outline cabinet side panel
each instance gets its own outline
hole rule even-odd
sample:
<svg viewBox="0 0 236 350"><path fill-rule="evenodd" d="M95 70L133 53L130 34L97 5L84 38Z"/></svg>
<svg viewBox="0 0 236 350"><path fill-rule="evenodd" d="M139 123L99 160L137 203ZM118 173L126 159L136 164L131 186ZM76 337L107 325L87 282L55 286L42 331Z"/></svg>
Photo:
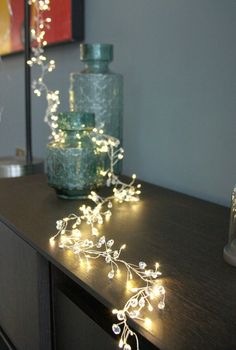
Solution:
<svg viewBox="0 0 236 350"><path fill-rule="evenodd" d="M21 239L4 224L0 223L0 314L0 325L15 347L19 350L42 350L42 344L40 334L42 332L49 338L48 332L43 332L40 320L42 317L40 310L40 291L42 287L39 278L39 276L41 280L43 271L45 271L45 265L42 271L40 265L40 260L37 252ZM45 350L49 350L49 345L44 342Z"/></svg>

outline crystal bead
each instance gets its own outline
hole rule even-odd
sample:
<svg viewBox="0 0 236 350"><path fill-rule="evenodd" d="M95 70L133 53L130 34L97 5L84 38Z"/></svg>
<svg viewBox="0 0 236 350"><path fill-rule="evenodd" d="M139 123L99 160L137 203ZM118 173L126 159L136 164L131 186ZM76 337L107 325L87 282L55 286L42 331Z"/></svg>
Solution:
<svg viewBox="0 0 236 350"><path fill-rule="evenodd" d="M164 301L160 301L158 304L158 308L161 310L163 310L165 308L165 304Z"/></svg>
<svg viewBox="0 0 236 350"><path fill-rule="evenodd" d="M108 247L112 247L114 243L114 240L112 239L108 241L107 244Z"/></svg>
<svg viewBox="0 0 236 350"><path fill-rule="evenodd" d="M125 316L124 313L125 312L121 310L119 311L118 311L117 315L117 319L121 321L124 320Z"/></svg>
<svg viewBox="0 0 236 350"><path fill-rule="evenodd" d="M62 220L58 220L57 222L56 220L56 227L59 231L63 226L63 221Z"/></svg>
<svg viewBox="0 0 236 350"><path fill-rule="evenodd" d="M108 273L108 277L109 279L113 279L114 277L114 271L113 270Z"/></svg>
<svg viewBox="0 0 236 350"><path fill-rule="evenodd" d="M114 251L113 255L114 259L117 259L119 257L119 253L116 249L116 251Z"/></svg>
<svg viewBox="0 0 236 350"><path fill-rule="evenodd" d="M158 275L157 272L152 272L151 275L152 278L155 279L156 279Z"/></svg>
<svg viewBox="0 0 236 350"><path fill-rule="evenodd" d="M84 239L84 244L82 244L86 247L90 246L89 245L89 240L87 238L85 241Z"/></svg>
<svg viewBox="0 0 236 350"><path fill-rule="evenodd" d="M142 297L139 301L139 305L140 307L144 307L145 305L145 299L143 298Z"/></svg>
<svg viewBox="0 0 236 350"><path fill-rule="evenodd" d="M132 298L134 299L131 299L130 304L132 307L136 307L138 304L138 300L136 298Z"/></svg>
<svg viewBox="0 0 236 350"><path fill-rule="evenodd" d="M131 318L137 318L139 313L137 312L139 311L134 310L130 312L129 315Z"/></svg>
<svg viewBox="0 0 236 350"><path fill-rule="evenodd" d="M123 350L131 350L131 346L129 344L125 344L123 348Z"/></svg>
<svg viewBox="0 0 236 350"><path fill-rule="evenodd" d="M105 242L105 236L103 236L99 239L99 242L102 246Z"/></svg>
<svg viewBox="0 0 236 350"><path fill-rule="evenodd" d="M108 204L108 208L111 209L112 207L112 202L109 201Z"/></svg>
<svg viewBox="0 0 236 350"><path fill-rule="evenodd" d="M90 240L88 243L88 245L91 249L92 248L94 244L93 245L93 241Z"/></svg>
<svg viewBox="0 0 236 350"><path fill-rule="evenodd" d="M115 335L116 334L117 335L121 333L121 329L119 325L115 324L113 324L112 327L112 329Z"/></svg>
<svg viewBox="0 0 236 350"><path fill-rule="evenodd" d="M145 269L147 265L146 264L145 262L139 262L139 268L143 270Z"/></svg>

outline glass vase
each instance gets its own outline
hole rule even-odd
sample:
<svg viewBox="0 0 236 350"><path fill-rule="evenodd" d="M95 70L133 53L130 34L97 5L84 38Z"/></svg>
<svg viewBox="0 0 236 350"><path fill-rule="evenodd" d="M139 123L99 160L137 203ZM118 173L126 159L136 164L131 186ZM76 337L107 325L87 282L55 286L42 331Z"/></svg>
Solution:
<svg viewBox="0 0 236 350"><path fill-rule="evenodd" d="M104 179L101 173L104 169L105 163L103 154L97 152L96 144L93 140L92 131L95 126L95 119L94 114L90 113L76 112L67 112L58 114L58 126L61 130L61 134L57 141L53 141L47 145L47 166L48 184L55 189L58 196L62 198L71 199L86 198L92 189L96 189L104 184Z"/></svg>
<svg viewBox="0 0 236 350"><path fill-rule="evenodd" d="M121 75L113 72L110 70L109 65L113 58L113 45L109 44L80 44L80 59L84 64L84 69L79 73L71 73L70 78L70 89L69 93L70 99L70 111L83 111L95 113L96 119L96 127L104 129L104 133L110 135L119 139L122 145L123 94L123 79Z"/></svg>

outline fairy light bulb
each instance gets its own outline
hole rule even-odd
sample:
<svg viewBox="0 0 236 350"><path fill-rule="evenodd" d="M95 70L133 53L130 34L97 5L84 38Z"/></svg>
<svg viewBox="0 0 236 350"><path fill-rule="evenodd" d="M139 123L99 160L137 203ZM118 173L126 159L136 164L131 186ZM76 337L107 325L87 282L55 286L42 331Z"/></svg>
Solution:
<svg viewBox="0 0 236 350"><path fill-rule="evenodd" d="M126 283L126 286L127 290L132 290L133 286L132 281L128 280Z"/></svg>
<svg viewBox="0 0 236 350"><path fill-rule="evenodd" d="M124 343L122 339L119 341L119 348L123 348Z"/></svg>
<svg viewBox="0 0 236 350"><path fill-rule="evenodd" d="M145 318L145 322L144 320L145 324L145 327L149 329L152 327L152 322L150 318Z"/></svg>
<svg viewBox="0 0 236 350"><path fill-rule="evenodd" d="M55 241L53 237L51 239L50 237L49 243L50 241L50 246L53 247L54 247L56 242Z"/></svg>

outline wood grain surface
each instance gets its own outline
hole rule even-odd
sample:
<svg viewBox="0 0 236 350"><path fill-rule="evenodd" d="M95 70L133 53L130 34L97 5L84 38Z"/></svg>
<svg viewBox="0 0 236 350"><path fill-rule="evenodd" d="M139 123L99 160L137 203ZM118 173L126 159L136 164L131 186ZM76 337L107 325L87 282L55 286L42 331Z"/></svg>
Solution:
<svg viewBox="0 0 236 350"><path fill-rule="evenodd" d="M140 201L136 203L114 204L112 219L102 227L102 231L106 236L114 239L117 245L127 243L127 248L123 255L127 260L133 263L143 260L150 264L160 263L163 274L161 281L167 290L166 308L162 311L157 310L148 315L153 321L153 328L147 331L138 322L132 325L157 348L164 350L236 350L236 269L226 264L222 257L222 251L227 239L229 216L229 209L224 207L152 185L143 182L143 192ZM107 280L108 267L101 261L96 261L89 273L80 264L78 258L69 252L50 246L49 239L55 232L55 221L72 212L76 212L82 201L69 201L58 199L52 189L48 188L45 177L40 174L23 178L0 180L0 209L1 221L8 225L12 230L70 278L107 308L122 307L129 294L124 287L123 279Z"/></svg>

